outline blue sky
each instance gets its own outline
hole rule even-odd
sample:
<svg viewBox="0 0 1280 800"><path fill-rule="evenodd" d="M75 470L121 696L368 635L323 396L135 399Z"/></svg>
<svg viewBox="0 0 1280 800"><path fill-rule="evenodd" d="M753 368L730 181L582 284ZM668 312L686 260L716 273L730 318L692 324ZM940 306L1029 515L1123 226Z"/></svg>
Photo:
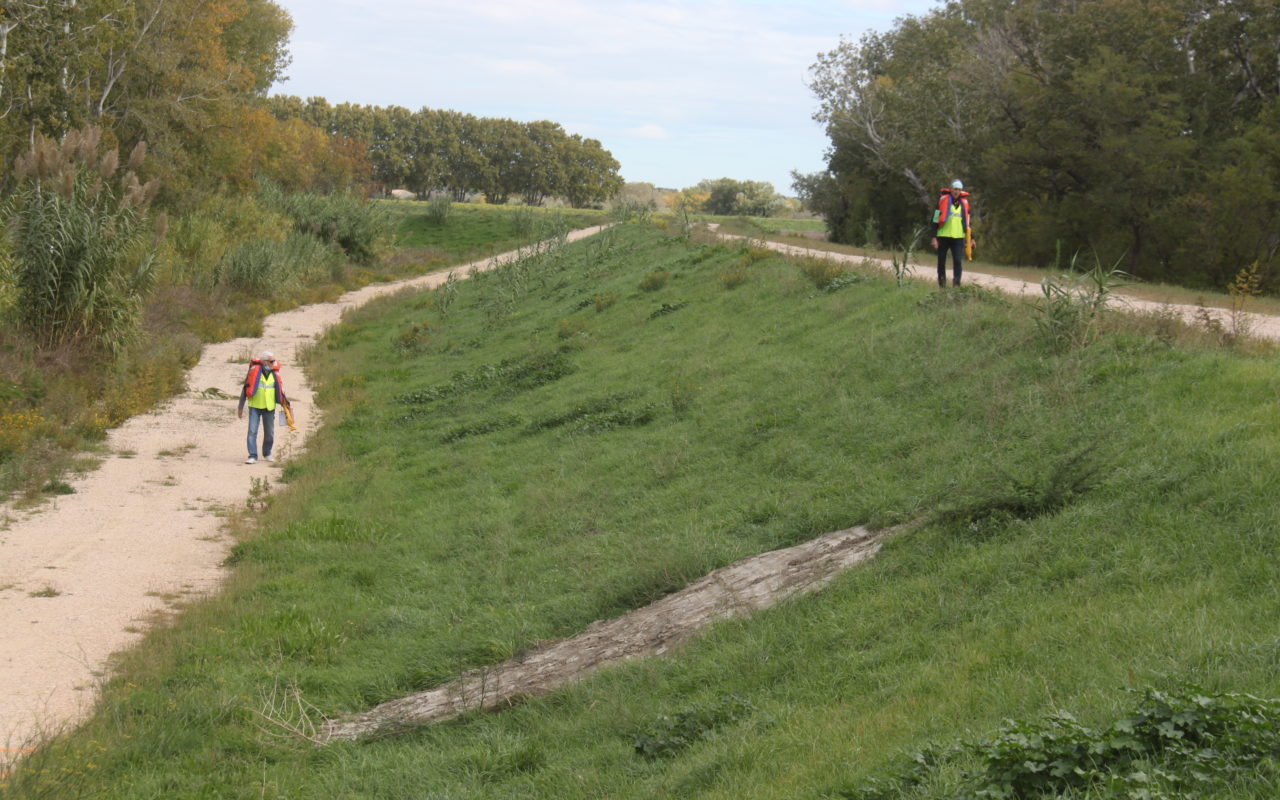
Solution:
<svg viewBox="0 0 1280 800"><path fill-rule="evenodd" d="M329 101L453 109L482 116L559 121L569 132L599 139L620 162L624 179L680 189L708 177L766 181L790 195L790 170L821 170L827 140L811 116L817 103L806 86L807 73L818 53L835 47L842 35L855 39L868 29L886 30L898 16L928 12L936 0L864 0L857 2L802 0L538 0L275 0L294 17L289 79L273 88L273 93L326 97Z"/></svg>

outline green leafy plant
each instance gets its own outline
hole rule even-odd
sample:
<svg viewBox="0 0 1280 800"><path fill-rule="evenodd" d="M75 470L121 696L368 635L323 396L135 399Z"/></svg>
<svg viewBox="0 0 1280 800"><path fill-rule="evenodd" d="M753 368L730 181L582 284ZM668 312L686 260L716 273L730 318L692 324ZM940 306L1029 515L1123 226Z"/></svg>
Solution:
<svg viewBox="0 0 1280 800"><path fill-rule="evenodd" d="M1043 341L1054 349L1069 349L1087 344L1096 336L1099 319L1106 310L1116 289L1124 286L1131 276L1119 268L1119 259L1109 267L1096 260L1094 267L1082 274L1064 274L1056 278L1047 276L1041 283L1042 298L1034 303L1036 327ZM1072 256L1070 268L1075 269L1078 254Z"/></svg>
<svg viewBox="0 0 1280 800"><path fill-rule="evenodd" d="M756 707L746 699L735 695L720 700L690 705L675 713L658 715L640 732L633 737L633 748L637 754L651 760L674 757L698 742L709 739L720 729L757 712Z"/></svg>
<svg viewBox="0 0 1280 800"><path fill-rule="evenodd" d="M891 256L891 264L897 285L901 287L909 274L910 266L914 253L926 229L919 225L912 229L911 233L898 244Z"/></svg>

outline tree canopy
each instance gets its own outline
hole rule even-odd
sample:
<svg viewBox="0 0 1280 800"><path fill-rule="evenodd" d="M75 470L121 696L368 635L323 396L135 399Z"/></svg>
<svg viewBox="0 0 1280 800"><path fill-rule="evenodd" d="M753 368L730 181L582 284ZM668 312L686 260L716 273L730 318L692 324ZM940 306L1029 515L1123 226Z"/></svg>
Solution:
<svg viewBox="0 0 1280 800"><path fill-rule="evenodd" d="M578 207L599 203L614 195L622 187L618 163L598 140L568 134L560 124L548 121L520 122L508 119L478 117L456 111L425 108L415 112L399 106L370 106L347 103L332 105L325 98L271 97L270 110L280 120L301 120L333 136L365 143L372 166L374 180L388 188L405 188L421 195L437 190L459 197L482 192L490 202L501 203L518 194L527 204L540 205L555 195Z"/></svg>
<svg viewBox="0 0 1280 800"><path fill-rule="evenodd" d="M827 220L834 238L843 241L895 241L926 217L937 187L958 176L972 189L988 252L1008 261L1046 265L1062 252L1090 251L1107 260L1123 259L1135 275L1194 284L1223 286L1243 265L1276 263L1280 242L1280 83L1280 5L1268 0L1031 0L954 0L926 16L905 18L886 33L869 33L818 57L810 82L831 142L826 173L796 177L796 190Z"/></svg>

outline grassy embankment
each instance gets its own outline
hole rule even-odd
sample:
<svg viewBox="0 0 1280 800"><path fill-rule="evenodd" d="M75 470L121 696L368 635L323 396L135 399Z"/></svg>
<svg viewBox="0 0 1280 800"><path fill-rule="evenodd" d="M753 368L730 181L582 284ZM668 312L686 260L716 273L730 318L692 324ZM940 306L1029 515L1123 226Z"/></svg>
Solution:
<svg viewBox="0 0 1280 800"><path fill-rule="evenodd" d="M864 781L927 744L981 739L1008 717L1027 719L1058 708L1100 726L1133 706L1125 690L1198 683L1208 690L1280 695L1280 586L1276 583L1277 369L1273 358L1178 343L1166 320L1113 320L1091 345L1062 349L1044 341L1027 306L972 289L943 293L878 277L844 277L837 291L817 291L795 264L759 250L687 242L632 224L559 251L437 291L382 300L350 316L311 355L328 423L242 536L225 594L191 609L127 657L90 724L32 757L0 797L333 797L776 798L854 796ZM928 521L819 594L714 630L669 658L619 666L551 697L378 741L316 748L286 732L305 725L292 692L332 716L422 689L647 602L724 563L858 523L879 525L923 518ZM1205 798L1271 798L1279 787L1274 770L1251 770L1212 784ZM906 797L951 797L972 754L932 769Z"/></svg>
<svg viewBox="0 0 1280 800"><path fill-rule="evenodd" d="M48 495L71 491L63 473L93 466L92 451L111 427L182 390L185 371L198 357L202 343L259 334L263 315L307 303L333 300L344 292L373 282L393 280L500 252L528 243L555 226L583 227L601 222L603 214L590 211L553 211L454 204L445 221L429 220L426 203L387 203L397 246L367 264L353 263L339 249L312 242L300 252L290 245L306 244L306 235L280 243L289 221L249 199L228 200L175 222L165 243L156 287L145 302L140 340L113 362L91 348L78 344L49 349L37 348L17 323L13 289L0 268L0 318L7 323L0 335L0 499L12 498L21 506L36 503Z"/></svg>

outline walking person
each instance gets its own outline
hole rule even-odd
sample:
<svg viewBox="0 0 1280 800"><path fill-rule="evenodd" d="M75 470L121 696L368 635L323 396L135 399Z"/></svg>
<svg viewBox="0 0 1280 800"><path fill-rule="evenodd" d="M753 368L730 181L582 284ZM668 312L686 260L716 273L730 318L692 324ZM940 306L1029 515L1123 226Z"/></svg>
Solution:
<svg viewBox="0 0 1280 800"><path fill-rule="evenodd" d="M263 351L258 358L251 359L249 370L244 381L238 404L237 417L243 419L246 405L249 411L247 442L248 455L245 464L254 464L258 461L257 438L259 427L263 429L262 456L264 461L273 462L272 452L274 443L275 413L277 406L287 407L288 403L280 376L280 365L271 351Z"/></svg>
<svg viewBox="0 0 1280 800"><path fill-rule="evenodd" d="M940 287L946 287L946 253L951 252L953 271L952 286L959 287L961 282L963 260L967 240L971 245L977 242L972 237L969 196L960 180L954 180L949 188L941 190L933 221L937 225L935 237L930 241L938 254L938 282Z"/></svg>

